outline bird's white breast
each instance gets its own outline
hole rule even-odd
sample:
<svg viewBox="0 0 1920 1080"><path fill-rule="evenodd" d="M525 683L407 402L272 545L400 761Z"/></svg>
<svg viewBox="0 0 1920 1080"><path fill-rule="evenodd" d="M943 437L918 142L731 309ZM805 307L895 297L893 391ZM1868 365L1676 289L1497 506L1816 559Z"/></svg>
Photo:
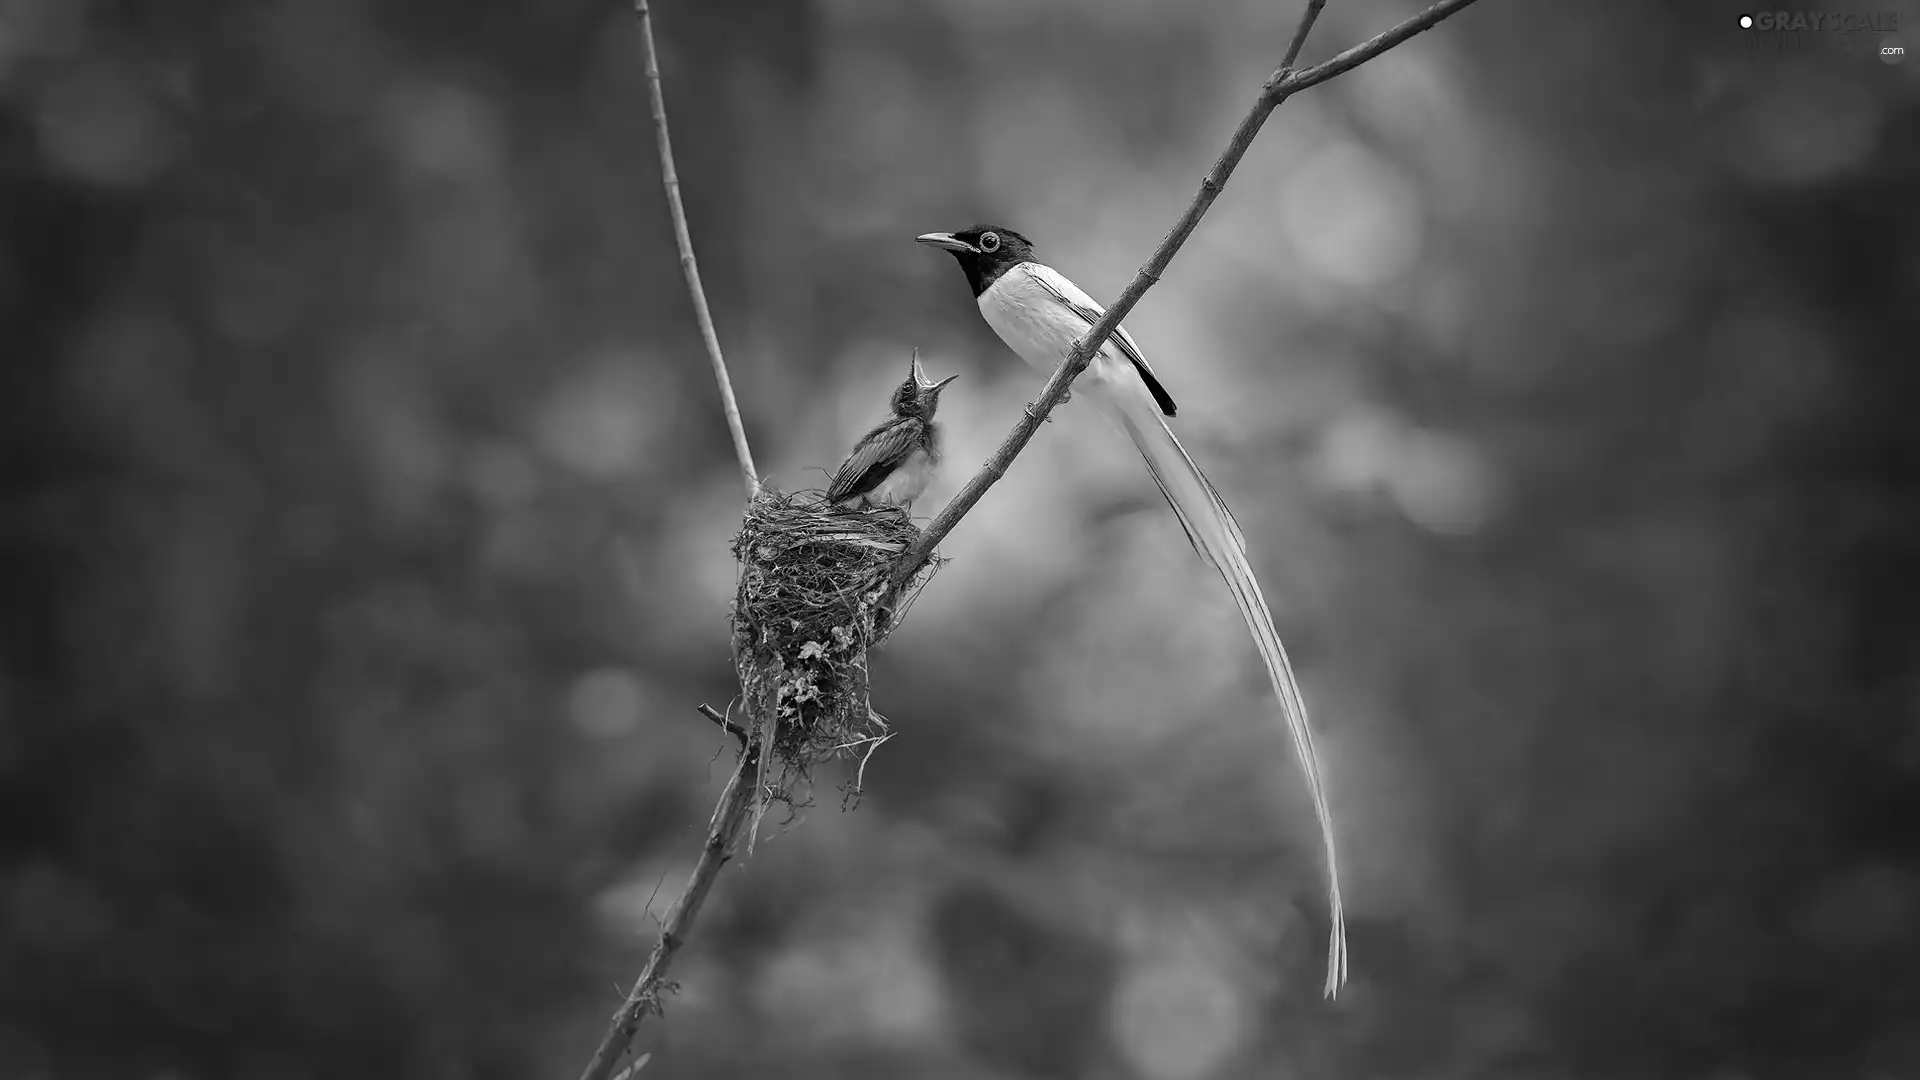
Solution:
<svg viewBox="0 0 1920 1080"><path fill-rule="evenodd" d="M903 505L912 503L923 493L931 481L934 470L934 462L925 450L916 448L866 497L870 505Z"/></svg>
<svg viewBox="0 0 1920 1080"><path fill-rule="evenodd" d="M1050 376L1071 349L1073 344L1091 328L1084 318L1063 304L1033 276L1035 264L1023 263L1002 274L976 299L983 318L1018 355L1045 376ZM1115 366L1126 362L1105 344L1086 374L1098 379L1113 377Z"/></svg>

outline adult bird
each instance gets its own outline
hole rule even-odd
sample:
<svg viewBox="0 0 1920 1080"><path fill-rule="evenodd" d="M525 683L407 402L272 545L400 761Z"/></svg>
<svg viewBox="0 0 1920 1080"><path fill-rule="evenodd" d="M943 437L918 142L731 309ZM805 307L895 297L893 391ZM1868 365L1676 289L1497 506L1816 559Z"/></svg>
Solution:
<svg viewBox="0 0 1920 1080"><path fill-rule="evenodd" d="M934 420L941 391L959 375L936 381L927 380L916 348L912 354L909 376L892 394L891 416L860 439L829 485L828 500L836 507L847 510L894 506L905 509L924 492L938 467L941 456L939 425Z"/></svg>
<svg viewBox="0 0 1920 1080"><path fill-rule="evenodd" d="M1243 534L1223 499L1164 421L1177 413L1175 403L1126 329L1117 327L1075 384L1133 440L1198 555L1225 579L1265 664L1306 777L1326 855L1331 923L1326 994L1333 997L1346 978L1347 962L1343 906L1329 801L1299 686L1247 557ZM1009 347L1044 376L1049 376L1104 314L1104 308L1060 272L1036 260L1029 239L1003 226L977 225L958 232L935 232L918 236L917 241L949 251L959 263L986 322Z"/></svg>

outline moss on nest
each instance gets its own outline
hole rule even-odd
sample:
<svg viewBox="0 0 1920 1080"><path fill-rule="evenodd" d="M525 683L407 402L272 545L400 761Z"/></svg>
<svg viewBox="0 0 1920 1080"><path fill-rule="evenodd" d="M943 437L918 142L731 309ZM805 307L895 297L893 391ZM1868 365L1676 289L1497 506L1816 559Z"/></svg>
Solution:
<svg viewBox="0 0 1920 1080"><path fill-rule="evenodd" d="M765 488L750 504L732 549L742 567L732 616L736 665L747 707L748 726L772 753L761 755L760 772L762 807L771 799L804 806L804 790L814 764L844 757L861 761L860 771L844 787L849 797L857 797L866 758L891 732L870 704L867 653L895 628L912 597L929 577L937 560L931 560L902 591L895 615L885 617L878 611L894 561L921 533L903 512L888 510L849 512L833 510L819 490L785 494Z"/></svg>

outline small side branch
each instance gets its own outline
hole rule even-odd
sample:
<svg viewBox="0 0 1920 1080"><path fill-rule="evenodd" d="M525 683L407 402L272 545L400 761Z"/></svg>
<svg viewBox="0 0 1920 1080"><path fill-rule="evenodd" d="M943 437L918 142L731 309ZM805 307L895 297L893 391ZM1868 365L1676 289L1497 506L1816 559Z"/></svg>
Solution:
<svg viewBox="0 0 1920 1080"><path fill-rule="evenodd" d="M1302 48L1307 37L1325 4L1325 0L1310 0L1299 23L1278 68L1284 71L1292 68Z"/></svg>
<svg viewBox="0 0 1920 1080"><path fill-rule="evenodd" d="M1292 94L1327 81L1354 68L1395 47L1473 4L1477 0L1442 0L1421 13L1319 65L1298 71L1288 71L1285 66L1270 79L1262 95L1272 95L1273 100L1267 111Z"/></svg>
<svg viewBox="0 0 1920 1080"><path fill-rule="evenodd" d="M679 257L705 347L711 363L734 448L750 501L759 491L758 476L696 262L672 152L657 53L652 31L648 0L635 0L654 124L664 184Z"/></svg>
<svg viewBox="0 0 1920 1080"><path fill-rule="evenodd" d="M698 711L712 722L737 738L743 750L751 743L751 735L745 728L706 704L697 706Z"/></svg>
<svg viewBox="0 0 1920 1080"><path fill-rule="evenodd" d="M1222 190L1269 115L1286 97L1350 70L1453 15L1477 0L1444 0L1394 28L1319 65L1295 72L1290 66L1325 0L1312 0L1289 46L1285 63L1270 76L1185 211L1137 275L1097 323L1076 345L1050 378L1039 396L980 470L940 512L911 547L903 553L891 578L889 603L928 560L939 543L1005 473L1055 407L1065 399L1070 386L1179 251Z"/></svg>

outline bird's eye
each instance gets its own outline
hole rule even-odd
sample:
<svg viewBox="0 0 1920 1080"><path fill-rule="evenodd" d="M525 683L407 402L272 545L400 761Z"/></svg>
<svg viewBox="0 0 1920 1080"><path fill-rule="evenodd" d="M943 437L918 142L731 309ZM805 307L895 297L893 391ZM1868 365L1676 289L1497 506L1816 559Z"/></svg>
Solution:
<svg viewBox="0 0 1920 1080"><path fill-rule="evenodd" d="M997 233L989 231L981 235L979 245L983 252L993 252L999 248L1001 241Z"/></svg>

